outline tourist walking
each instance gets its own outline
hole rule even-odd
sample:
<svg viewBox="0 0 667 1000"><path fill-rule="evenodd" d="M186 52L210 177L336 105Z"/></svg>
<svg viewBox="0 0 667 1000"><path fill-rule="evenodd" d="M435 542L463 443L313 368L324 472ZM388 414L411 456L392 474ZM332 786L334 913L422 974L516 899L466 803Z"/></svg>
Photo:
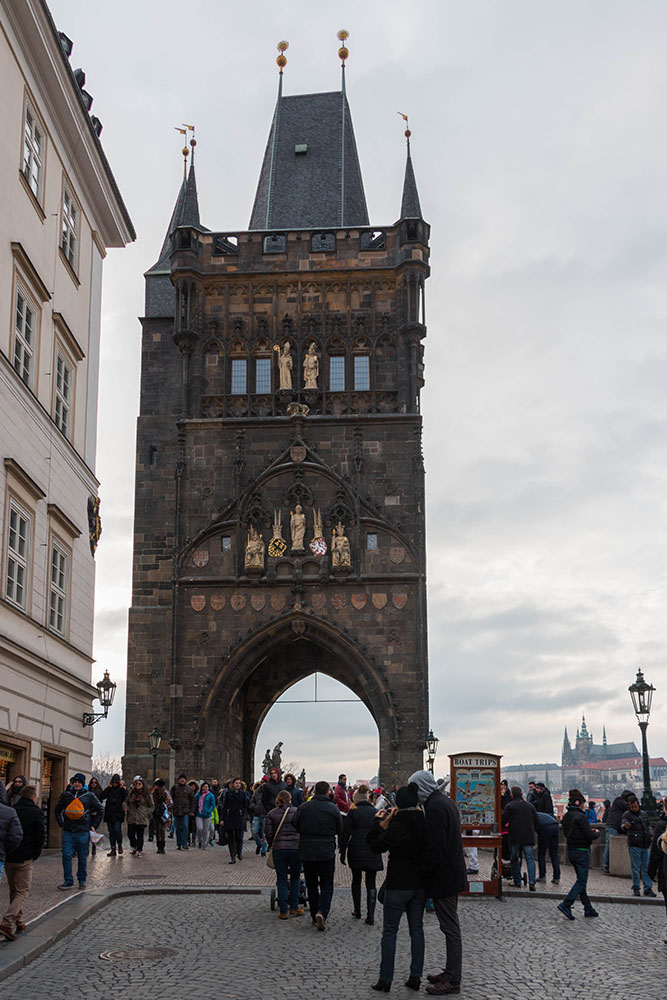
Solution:
<svg viewBox="0 0 667 1000"><path fill-rule="evenodd" d="M13 940L26 929L23 913L23 907L28 897L32 879L34 862L40 855L44 841L45 825L43 812L36 804L36 788L27 784L22 789L15 811L22 828L22 842L7 854L5 864L5 872L9 888L9 905L0 923L0 934L8 940Z"/></svg>
<svg viewBox="0 0 667 1000"><path fill-rule="evenodd" d="M27 786L28 783L26 775L16 775L6 787L7 801L7 805L15 809L18 804L23 788Z"/></svg>
<svg viewBox="0 0 667 1000"><path fill-rule="evenodd" d="M271 850L276 873L279 919L285 920L292 916L303 916L305 911L299 906L299 896L301 861L299 854L299 835L294 827L293 822L297 809L292 803L291 794L288 789L284 789L276 796L276 808L267 815L265 822L266 837Z"/></svg>
<svg viewBox="0 0 667 1000"><path fill-rule="evenodd" d="M406 912L411 944L410 975L405 985L416 991L420 989L425 949L423 918L426 895L422 866L426 835L426 820L423 812L418 808L418 786L412 782L408 787L399 788L396 794L397 807L388 812L383 810L373 817L373 825L368 835L368 843L373 853L389 852L386 876L383 887L383 924L379 980L370 988L379 992L389 992L394 974L396 939L402 915Z"/></svg>
<svg viewBox="0 0 667 1000"><path fill-rule="evenodd" d="M524 800L522 791L519 786L511 786L512 801L504 808L502 815L502 824L507 823L511 857L511 866L513 882L516 887L521 887L521 852L525 856L530 891L535 891L536 872L535 867L534 847L539 829L538 815L534 805Z"/></svg>
<svg viewBox="0 0 667 1000"><path fill-rule="evenodd" d="M635 795L631 790L626 789L617 797L613 801L608 810L606 822L606 836L605 847L603 856L602 869L603 873L609 873L610 849L610 842L612 837L622 835L621 823L623 815L628 808L628 800Z"/></svg>
<svg viewBox="0 0 667 1000"><path fill-rule="evenodd" d="M195 806L194 811L195 815L197 838L197 845L199 849L206 849L208 845L212 821L212 817L216 808L215 795L211 792L209 783L206 781L202 781L199 791L195 796Z"/></svg>
<svg viewBox="0 0 667 1000"><path fill-rule="evenodd" d="M265 836L265 821L266 813L263 806L262 797L263 785L266 781L263 779L255 783L249 807L249 813L251 816L251 832L256 844L256 854L266 858L268 846Z"/></svg>
<svg viewBox="0 0 667 1000"><path fill-rule="evenodd" d="M138 775L134 779L127 798L127 819L128 837L131 848L130 854L137 857L143 857L144 836L146 828L150 821L154 807L153 798L148 790L142 777Z"/></svg>
<svg viewBox="0 0 667 1000"><path fill-rule="evenodd" d="M55 807L54 814L58 824L62 829L61 842L64 881L58 888L64 890L72 888L74 884L72 864L73 856L77 855L77 879L79 889L85 889L87 876L87 854L91 829L97 830L103 819L103 806L96 796L88 791L85 776L81 773L76 773L72 778L68 789L61 794Z"/></svg>
<svg viewBox="0 0 667 1000"><path fill-rule="evenodd" d="M166 832L167 827L170 821L171 798L166 788L165 781L161 778L157 778L151 791L153 802L153 811L152 818L154 829L156 846L158 854L165 854Z"/></svg>
<svg viewBox="0 0 667 1000"><path fill-rule="evenodd" d="M0 881L2 877L6 861L6 854L18 847L21 842L23 835L22 829L15 810L7 805L7 794L4 782L0 778Z"/></svg>
<svg viewBox="0 0 667 1000"><path fill-rule="evenodd" d="M188 844L193 847L194 847L197 841L197 836L196 819L194 811L189 815L188 830ZM193 795L193 802L199 791L200 783L193 779L189 779L188 784L192 791Z"/></svg>
<svg viewBox="0 0 667 1000"><path fill-rule="evenodd" d="M302 860L312 921L319 931L325 931L333 897L335 862L337 839L341 837L343 822L341 814L329 797L330 787L327 781L316 782L313 797L299 807L293 820L294 826L300 836L299 851Z"/></svg>
<svg viewBox="0 0 667 1000"><path fill-rule="evenodd" d="M190 815L194 815L194 793L187 781L187 775L182 771L178 777L176 784L171 788L172 807L177 843L177 850L188 850L189 826Z"/></svg>
<svg viewBox="0 0 667 1000"><path fill-rule="evenodd" d="M297 778L292 773L287 773L284 777L285 784L288 791L290 792L292 805L298 808L305 800L303 789L298 785Z"/></svg>
<svg viewBox="0 0 667 1000"><path fill-rule="evenodd" d="M231 786L224 795L222 810L220 816L222 825L226 834L230 856L230 865L242 860L243 835L248 807L248 796L245 784L238 777L233 779Z"/></svg>
<svg viewBox="0 0 667 1000"><path fill-rule="evenodd" d="M556 907L568 920L574 920L575 916L572 912L572 906L576 899L580 898L583 905L585 917L595 917L599 915L592 905L587 893L587 883L590 866L590 847L594 840L599 836L599 832L591 828L583 810L585 798L578 789L570 789L567 809L562 822L562 827L567 840L568 858L575 870L576 880L565 899Z"/></svg>
<svg viewBox="0 0 667 1000"><path fill-rule="evenodd" d="M341 813L345 815L349 812L351 804L351 800L347 790L347 778L345 774L340 774L337 783L334 788L334 796L333 801Z"/></svg>
<svg viewBox="0 0 667 1000"><path fill-rule="evenodd" d="M127 790L121 786L120 774L113 774L109 784L100 794L100 800L104 805L104 819L106 823L109 837L110 849L107 856L112 857L123 854L122 835L122 827L127 807L126 804Z"/></svg>
<svg viewBox="0 0 667 1000"><path fill-rule="evenodd" d="M280 770L276 767L271 767L268 773L268 780L263 783L262 792L262 804L266 816L274 808L278 792L286 788L286 784L281 778Z"/></svg>
<svg viewBox="0 0 667 1000"><path fill-rule="evenodd" d="M367 838L375 822L376 812L369 799L370 787L362 785L353 793L353 804L344 819L342 833L340 837L340 860L342 864L348 863L352 873L351 893L353 904L352 916L361 919L361 906L362 876L365 882L366 894L366 924L373 925L377 897L376 880L377 872L383 869L381 853L371 848Z"/></svg>
<svg viewBox="0 0 667 1000"><path fill-rule="evenodd" d="M560 827L558 821L554 816L545 812L538 812L538 821L539 825L538 836L538 882L546 882L546 855L548 851L552 866L552 884L559 884L560 877L559 843Z"/></svg>
<svg viewBox="0 0 667 1000"><path fill-rule="evenodd" d="M632 874L632 893L636 896L641 896L640 883L644 883L644 896L655 897L652 880L648 872L649 861L652 838L650 825L646 813L641 810L639 800L634 796L628 800L628 810L622 815L621 826L626 834Z"/></svg>
<svg viewBox="0 0 667 1000"><path fill-rule="evenodd" d="M440 792L436 780L429 771L419 770L410 777L410 784L417 783L419 801L425 811L426 827L422 867L425 878L426 895L434 900L435 911L446 942L446 961L442 972L427 976L430 985L425 990L432 995L447 995L460 993L462 970L462 941L458 913L458 894L467 890L467 882L458 809L449 796Z"/></svg>

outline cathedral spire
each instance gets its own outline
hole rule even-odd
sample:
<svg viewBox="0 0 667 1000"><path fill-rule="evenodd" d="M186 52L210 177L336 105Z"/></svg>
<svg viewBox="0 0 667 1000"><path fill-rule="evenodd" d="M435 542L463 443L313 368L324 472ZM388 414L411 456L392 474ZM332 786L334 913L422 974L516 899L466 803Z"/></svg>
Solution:
<svg viewBox="0 0 667 1000"><path fill-rule="evenodd" d="M603 746L607 746L606 728L607 727L603 725Z"/></svg>
<svg viewBox="0 0 667 1000"><path fill-rule="evenodd" d="M411 156L410 142L411 130L407 126L404 134L405 134L407 146L407 154L402 199L400 219L421 219L422 215L420 203ZM407 116L399 112L406 122L406 126L408 121Z"/></svg>

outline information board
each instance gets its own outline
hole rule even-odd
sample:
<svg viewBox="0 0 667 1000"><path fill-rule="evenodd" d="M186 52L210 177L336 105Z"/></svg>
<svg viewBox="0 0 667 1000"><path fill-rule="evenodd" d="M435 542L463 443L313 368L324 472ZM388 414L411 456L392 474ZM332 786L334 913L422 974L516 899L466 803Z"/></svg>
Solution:
<svg viewBox="0 0 667 1000"><path fill-rule="evenodd" d="M487 754L471 753L467 754L450 755L451 765L451 794L459 809L462 827L470 827L487 833L498 833L500 829L500 793L499 789L500 773L500 756Z"/></svg>

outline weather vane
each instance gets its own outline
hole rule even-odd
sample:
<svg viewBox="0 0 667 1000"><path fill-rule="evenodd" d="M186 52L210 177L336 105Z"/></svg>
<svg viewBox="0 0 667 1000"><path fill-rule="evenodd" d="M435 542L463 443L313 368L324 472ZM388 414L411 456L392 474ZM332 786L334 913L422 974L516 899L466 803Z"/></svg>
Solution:
<svg viewBox="0 0 667 1000"><path fill-rule="evenodd" d="M186 141L188 132L192 132L192 138L190 141L190 145L192 149L193 158L194 160L194 151L197 144L194 133L195 133L195 126L182 123L182 127L174 126L176 131L185 137L184 141ZM187 147L187 145L183 145L182 154L184 158L184 177L186 176L187 168L187 158L190 152Z"/></svg>

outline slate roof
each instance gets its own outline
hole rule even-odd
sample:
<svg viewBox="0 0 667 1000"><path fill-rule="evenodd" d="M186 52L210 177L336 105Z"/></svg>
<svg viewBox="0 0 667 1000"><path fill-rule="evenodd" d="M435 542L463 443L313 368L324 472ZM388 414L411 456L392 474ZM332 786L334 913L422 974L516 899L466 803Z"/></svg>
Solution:
<svg viewBox="0 0 667 1000"><path fill-rule="evenodd" d="M639 756L639 751L634 742L624 742L615 744L599 745L593 744L590 748L590 756L599 759L618 759Z"/></svg>
<svg viewBox="0 0 667 1000"><path fill-rule="evenodd" d="M194 162L193 160L188 176L183 179L157 262L145 273L166 272L171 270L170 256L172 252L172 235L175 229L181 226L190 226L203 231L207 231L200 223L200 219Z"/></svg>
<svg viewBox="0 0 667 1000"><path fill-rule="evenodd" d="M639 768L642 764L642 757L639 755L628 758L618 759L582 764L578 768L573 767L570 769L589 770L613 770ZM667 761L662 757L657 758L650 758L649 763L650 767L667 767Z"/></svg>
<svg viewBox="0 0 667 1000"><path fill-rule="evenodd" d="M401 209L400 219L421 219L422 215L419 197L411 157L409 141L408 140L407 155Z"/></svg>
<svg viewBox="0 0 667 1000"><path fill-rule="evenodd" d="M345 93L340 92L278 97L261 170L249 226L251 230L334 228L370 225L349 105ZM307 152L296 152L294 147L306 145Z"/></svg>

